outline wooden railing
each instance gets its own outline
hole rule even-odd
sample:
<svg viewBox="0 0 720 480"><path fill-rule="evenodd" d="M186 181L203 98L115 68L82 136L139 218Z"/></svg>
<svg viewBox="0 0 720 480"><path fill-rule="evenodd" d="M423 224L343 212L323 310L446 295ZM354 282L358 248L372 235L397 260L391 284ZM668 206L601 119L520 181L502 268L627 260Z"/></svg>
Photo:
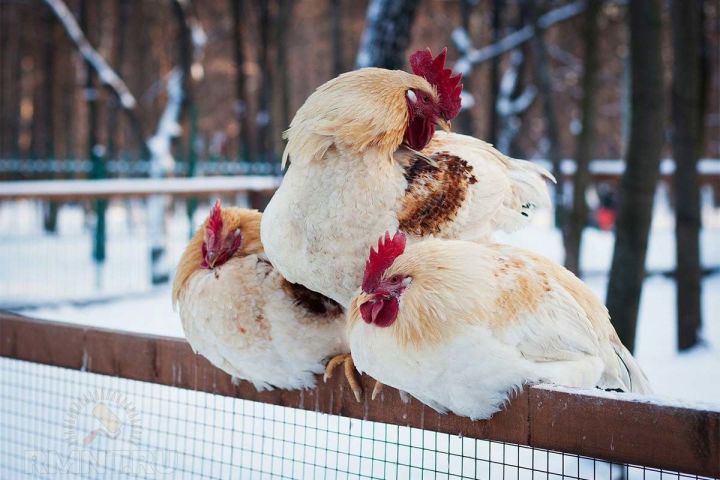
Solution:
<svg viewBox="0 0 720 480"><path fill-rule="evenodd" d="M0 200L34 199L39 200L88 200L106 198L146 197L153 195L168 195L190 197L199 197L227 193L256 192L271 192L277 189L281 181L280 177L266 176L236 176L234 177L204 177L152 179L148 178L136 179L72 180L41 180L0 182Z"/></svg>
<svg viewBox="0 0 720 480"><path fill-rule="evenodd" d="M622 398L622 394L582 393L542 386L527 388L513 399L509 406L488 421L474 421L458 416L440 414L413 399L405 404L394 390L386 388L379 399L358 403L339 375L313 390L257 392L249 383L232 384L230 376L215 368L202 357L194 353L183 339L136 334L33 319L0 311L0 356L205 392L271 404L423 429L475 438L509 442L612 461L720 478L720 411ZM363 385L367 392L372 388L372 379L363 378Z"/></svg>

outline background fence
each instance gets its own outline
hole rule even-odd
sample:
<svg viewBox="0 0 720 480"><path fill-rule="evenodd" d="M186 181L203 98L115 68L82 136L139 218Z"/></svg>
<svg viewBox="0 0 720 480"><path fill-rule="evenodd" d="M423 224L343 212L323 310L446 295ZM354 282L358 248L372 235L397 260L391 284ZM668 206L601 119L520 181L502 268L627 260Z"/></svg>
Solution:
<svg viewBox="0 0 720 480"><path fill-rule="evenodd" d="M100 330L4 314L0 316L0 419L0 475L4 478L33 478L65 475L89 478L425 478L550 479L565 478L648 479L720 477L720 411L651 403L615 394L578 393L542 387L528 388L489 421L474 422L451 415L440 415L412 399L405 402L389 387L378 400L357 403L339 375L312 391L284 391L258 392L246 382L236 383L193 352L183 340ZM364 378L366 390L371 387L371 379Z"/></svg>
<svg viewBox="0 0 720 480"><path fill-rule="evenodd" d="M158 242L158 226L167 228L160 241L167 253L161 278L168 280L167 266L176 262L185 245L189 233L205 217L210 203L207 199L219 196L236 206L249 206L255 202L269 199L281 181L279 176L259 174L250 176L174 178L118 178L98 180L40 180L0 182L0 244L6 253L0 260L7 268L0 272L0 308L10 309L57 306L60 301L84 304L135 294L151 292L157 284L153 250ZM703 187L703 220L707 233L720 228L720 216L716 214L720 188L720 159L702 159L698 165L699 179ZM593 183L611 190L620 179L624 166L621 160L594 160L590 166ZM659 262L651 262L647 269L652 273L674 274L674 261L668 251ZM668 181L657 191L660 204L672 209L673 197ZM584 275L605 274L610 265L604 266L594 262L582 262ZM566 195L570 195L575 163L566 159L562 169L565 175ZM158 220L151 212L151 199L164 198L165 216ZM673 240L672 226L666 225L675 214L669 210L660 222L666 227L662 243ZM667 160L661 164L662 179L668 180L674 169L674 162ZM705 263L703 274L717 271L717 260L711 254ZM40 268L24 269L26 258L32 258ZM597 193L592 199L595 211L601 205ZM705 254L714 251L711 245L703 249ZM38 165L50 165L47 161L37 160ZM268 164L258 164L264 173ZM237 165L230 162L217 162L223 165ZM592 214L589 223L598 220ZM0 160L0 173L5 161Z"/></svg>

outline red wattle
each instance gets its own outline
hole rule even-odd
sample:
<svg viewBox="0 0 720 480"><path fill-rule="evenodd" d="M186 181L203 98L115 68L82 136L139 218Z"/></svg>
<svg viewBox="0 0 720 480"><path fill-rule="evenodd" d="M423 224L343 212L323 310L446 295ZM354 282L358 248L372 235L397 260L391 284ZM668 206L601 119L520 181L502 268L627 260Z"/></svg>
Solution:
<svg viewBox="0 0 720 480"><path fill-rule="evenodd" d="M375 303L369 302L360 305L360 312L363 319L366 323L371 324L373 320L372 311L374 304Z"/></svg>
<svg viewBox="0 0 720 480"><path fill-rule="evenodd" d="M434 135L435 129L434 122L430 121L423 117L416 116L411 119L405 133L405 141L413 150L422 150L430 141Z"/></svg>
<svg viewBox="0 0 720 480"><path fill-rule="evenodd" d="M398 299L393 297L394 298L371 301L366 302L360 306L360 312L362 317L365 322L383 328L388 327L396 321L399 311L399 303Z"/></svg>

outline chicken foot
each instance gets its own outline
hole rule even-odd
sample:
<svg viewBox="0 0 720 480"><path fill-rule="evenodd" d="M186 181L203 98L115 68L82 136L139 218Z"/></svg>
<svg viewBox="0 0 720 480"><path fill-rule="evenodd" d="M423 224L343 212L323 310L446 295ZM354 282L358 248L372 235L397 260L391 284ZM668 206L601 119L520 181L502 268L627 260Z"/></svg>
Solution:
<svg viewBox="0 0 720 480"><path fill-rule="evenodd" d="M338 365L343 364L345 377L352 390L357 402L361 402L362 400L363 391L357 371L354 366L351 354L347 353L348 354L341 354L334 357L327 363L324 376L324 380L326 383L328 379L332 377L333 372Z"/></svg>
<svg viewBox="0 0 720 480"><path fill-rule="evenodd" d="M325 382L332 377L333 372L338 365L343 364L345 376L352 390L355 397L358 402L362 401L363 390L359 378L357 371L354 366L354 363L350 354L341 354L331 358L326 367L324 377ZM384 384L376 380L371 396L371 400L374 400L379 395L383 388Z"/></svg>

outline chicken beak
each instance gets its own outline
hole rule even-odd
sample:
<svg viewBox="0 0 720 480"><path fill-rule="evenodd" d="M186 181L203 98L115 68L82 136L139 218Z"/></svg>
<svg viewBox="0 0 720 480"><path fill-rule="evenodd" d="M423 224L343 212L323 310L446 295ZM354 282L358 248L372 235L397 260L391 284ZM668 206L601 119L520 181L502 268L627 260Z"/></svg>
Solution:
<svg viewBox="0 0 720 480"><path fill-rule="evenodd" d="M215 250L209 250L206 255L206 264L207 262L209 268L212 269L215 267L215 263L216 263L219 256L219 252Z"/></svg>
<svg viewBox="0 0 720 480"><path fill-rule="evenodd" d="M443 130L447 132L449 132L451 128L451 122L441 118L438 118L436 121L437 125Z"/></svg>

